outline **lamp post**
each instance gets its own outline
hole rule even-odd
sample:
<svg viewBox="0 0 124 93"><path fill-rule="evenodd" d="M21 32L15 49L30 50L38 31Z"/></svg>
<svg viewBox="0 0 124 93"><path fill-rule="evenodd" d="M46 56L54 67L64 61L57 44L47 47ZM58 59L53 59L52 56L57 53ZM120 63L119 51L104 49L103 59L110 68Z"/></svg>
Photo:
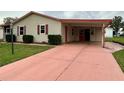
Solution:
<svg viewBox="0 0 124 93"><path fill-rule="evenodd" d="M13 28L12 21L10 25L11 37L11 44L12 56L14 53L14 49L13 36Z"/></svg>

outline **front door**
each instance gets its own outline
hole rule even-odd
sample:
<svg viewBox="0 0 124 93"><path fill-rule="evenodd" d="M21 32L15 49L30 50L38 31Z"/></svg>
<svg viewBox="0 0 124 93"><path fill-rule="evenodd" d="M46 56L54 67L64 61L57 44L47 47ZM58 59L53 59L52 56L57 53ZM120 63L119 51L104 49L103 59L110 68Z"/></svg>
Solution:
<svg viewBox="0 0 124 93"><path fill-rule="evenodd" d="M90 29L85 29L85 41L90 41Z"/></svg>
<svg viewBox="0 0 124 93"><path fill-rule="evenodd" d="M84 30L80 30L79 35L79 41L84 41L84 37L85 39L84 34Z"/></svg>

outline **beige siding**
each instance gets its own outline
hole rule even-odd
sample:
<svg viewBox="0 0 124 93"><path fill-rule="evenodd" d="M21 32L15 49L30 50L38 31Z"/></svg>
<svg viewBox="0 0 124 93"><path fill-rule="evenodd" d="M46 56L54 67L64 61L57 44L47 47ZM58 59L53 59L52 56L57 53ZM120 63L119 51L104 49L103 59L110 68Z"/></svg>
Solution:
<svg viewBox="0 0 124 93"><path fill-rule="evenodd" d="M68 27L67 36L67 42L78 41L79 39L79 29L77 29L73 31L73 36L72 34L72 30L71 26L67 25L66 26ZM63 23L62 28L62 39L65 44L65 25Z"/></svg>
<svg viewBox="0 0 124 93"><path fill-rule="evenodd" d="M54 20L43 17L33 14L28 17L17 23L13 26L14 30L14 34L17 35L17 26L24 26L25 24L26 28L26 34L29 35L33 35L34 37L34 42L44 42L42 41L48 42L48 38L46 34L44 33L41 34L41 32L39 36L37 33L37 25L46 24L48 24L48 34L50 34L59 35L57 34L61 35L61 22ZM17 41L21 41L22 43L22 36L18 35L20 36L17 36Z"/></svg>
<svg viewBox="0 0 124 93"><path fill-rule="evenodd" d="M67 41L70 42L74 41L74 35L72 35L72 30L70 26L68 26L67 37L68 37Z"/></svg>
<svg viewBox="0 0 124 93"><path fill-rule="evenodd" d="M90 35L90 41L102 41L102 30L95 30L93 35Z"/></svg>

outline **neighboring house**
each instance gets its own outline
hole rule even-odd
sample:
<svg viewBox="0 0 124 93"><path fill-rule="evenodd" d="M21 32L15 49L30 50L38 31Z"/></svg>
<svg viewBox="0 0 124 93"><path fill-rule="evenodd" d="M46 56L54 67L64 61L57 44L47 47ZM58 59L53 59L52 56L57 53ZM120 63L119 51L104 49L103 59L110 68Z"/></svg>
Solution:
<svg viewBox="0 0 124 93"><path fill-rule="evenodd" d="M8 24L3 24L1 25L3 29L3 40L6 41L5 37L7 34L11 34L10 29L10 25Z"/></svg>
<svg viewBox="0 0 124 93"><path fill-rule="evenodd" d="M111 28L105 28L105 37L113 37L113 29Z"/></svg>
<svg viewBox="0 0 124 93"><path fill-rule="evenodd" d="M3 40L3 29L0 25L0 40Z"/></svg>
<svg viewBox="0 0 124 93"><path fill-rule="evenodd" d="M43 42L48 42L48 35L61 35L62 37L62 42L64 43L76 41L82 41L80 42L87 41L100 41L103 47L104 41L104 28L113 20L109 19L60 19L52 17L32 11L20 18L16 21L13 24L13 32L17 37L17 41L19 42L23 42L22 38L24 34L25 35L33 35L34 37L34 42L42 43Z"/></svg>
<svg viewBox="0 0 124 93"><path fill-rule="evenodd" d="M105 28L105 37L111 37L116 36L115 31L111 28L110 27L108 28L109 27ZM120 36L124 34L124 31L121 31L124 29L120 29L117 34L117 36Z"/></svg>

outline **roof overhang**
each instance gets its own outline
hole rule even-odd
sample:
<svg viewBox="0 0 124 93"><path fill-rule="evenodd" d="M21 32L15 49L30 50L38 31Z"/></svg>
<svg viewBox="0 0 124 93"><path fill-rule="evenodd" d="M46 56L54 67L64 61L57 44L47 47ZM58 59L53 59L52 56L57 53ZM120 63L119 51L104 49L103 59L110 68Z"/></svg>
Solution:
<svg viewBox="0 0 124 93"><path fill-rule="evenodd" d="M112 19L60 19L46 15L32 11L28 13L18 19L14 22L12 23L15 24L19 22L29 16L33 14L35 14L39 16L45 17L50 19L58 21L65 24L77 25L80 24L78 25L89 26L98 26L99 25L100 26L104 24L107 25L111 23L112 21Z"/></svg>
<svg viewBox="0 0 124 93"><path fill-rule="evenodd" d="M10 24L1 24L0 27L10 26Z"/></svg>
<svg viewBox="0 0 124 93"><path fill-rule="evenodd" d="M85 26L96 27L94 26L99 27L103 26L103 24L107 26L108 25L112 22L112 19L61 19L61 22L65 24L69 24L73 26L83 26L87 27Z"/></svg>

